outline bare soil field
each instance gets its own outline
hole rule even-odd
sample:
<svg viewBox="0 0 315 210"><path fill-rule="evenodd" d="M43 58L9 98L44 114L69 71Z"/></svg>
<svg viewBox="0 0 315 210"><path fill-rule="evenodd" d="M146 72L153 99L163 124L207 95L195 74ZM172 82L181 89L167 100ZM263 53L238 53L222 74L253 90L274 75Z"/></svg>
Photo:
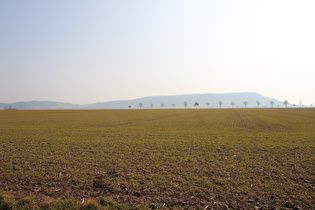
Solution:
<svg viewBox="0 0 315 210"><path fill-rule="evenodd" d="M0 111L0 209L156 209L315 209L315 109L183 109L153 110L76 110L22 111L16 110Z"/></svg>

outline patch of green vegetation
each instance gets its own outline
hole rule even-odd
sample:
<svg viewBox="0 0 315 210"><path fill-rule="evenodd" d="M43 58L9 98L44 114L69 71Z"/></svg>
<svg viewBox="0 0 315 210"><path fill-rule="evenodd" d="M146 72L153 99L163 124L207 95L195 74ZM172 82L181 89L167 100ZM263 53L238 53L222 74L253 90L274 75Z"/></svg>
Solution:
<svg viewBox="0 0 315 210"><path fill-rule="evenodd" d="M185 208L189 207L200 208L252 208L256 207L269 208L315 208L315 202L315 109L207 109L179 110L72 110L50 111L23 111L13 110L0 112L0 152L1 156L0 175L1 179L0 190L4 192L0 196L0 207L4 206L13 209L18 207L48 209L98 209L107 208L111 209L142 208ZM17 196L8 196L5 192L11 192Z"/></svg>

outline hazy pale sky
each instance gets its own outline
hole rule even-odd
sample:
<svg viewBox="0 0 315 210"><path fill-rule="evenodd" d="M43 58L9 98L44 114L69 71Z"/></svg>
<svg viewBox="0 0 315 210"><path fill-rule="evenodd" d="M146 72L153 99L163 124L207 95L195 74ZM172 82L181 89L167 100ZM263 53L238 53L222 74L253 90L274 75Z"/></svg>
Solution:
<svg viewBox="0 0 315 210"><path fill-rule="evenodd" d="M315 1L267 0L262 1L206 0L161 0L157 1L137 0L96 0L90 1L80 0L54 1L32 0L0 0L0 102L9 102L40 100L47 100L82 104L157 95L169 95L202 93L257 92L268 97L297 104L302 100L304 104L315 104Z"/></svg>

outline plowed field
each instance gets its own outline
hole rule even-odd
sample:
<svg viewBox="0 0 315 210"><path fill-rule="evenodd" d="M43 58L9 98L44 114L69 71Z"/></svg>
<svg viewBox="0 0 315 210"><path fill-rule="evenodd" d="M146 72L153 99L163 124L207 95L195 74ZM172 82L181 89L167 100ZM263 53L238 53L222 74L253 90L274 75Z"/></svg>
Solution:
<svg viewBox="0 0 315 210"><path fill-rule="evenodd" d="M243 209L254 208L259 209L284 208L308 209L315 208L315 109L185 109L179 110L73 110L51 111L20 111L16 110L0 111L0 191L2 195L0 201L7 199L5 195L10 194L17 200L27 197L35 200L31 208L59 200L72 199L80 203L101 197L131 208L172 208ZM98 205L104 208L110 204L104 202Z"/></svg>

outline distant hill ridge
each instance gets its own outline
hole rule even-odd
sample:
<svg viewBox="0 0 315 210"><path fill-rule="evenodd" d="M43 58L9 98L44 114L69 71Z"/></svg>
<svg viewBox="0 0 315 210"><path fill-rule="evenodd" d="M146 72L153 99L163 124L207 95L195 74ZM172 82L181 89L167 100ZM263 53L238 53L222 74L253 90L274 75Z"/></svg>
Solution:
<svg viewBox="0 0 315 210"><path fill-rule="evenodd" d="M92 103L94 104L79 105L68 103L57 102L49 101L41 101L19 102L7 104L8 103L0 103L0 109L5 109L10 108L26 110L31 109L117 109L140 108L139 105L141 103L143 108L151 109L151 108L185 108L184 102L187 102L187 108L194 108L194 104L196 101L199 105L198 108L219 108L219 101L223 102L222 103L222 108L231 108L233 101L235 105L232 107L236 108L245 107L244 103L245 101L248 103L247 108L258 107L271 107L270 101L273 101L274 103L273 107L283 106L283 103L280 101L266 97L258 93L252 92L241 92L239 93L216 93L194 94L177 95L159 96L151 96L130 100L119 100L115 101ZM257 100L261 104L257 105ZM207 106L206 103L211 104ZM162 107L162 103L165 107Z"/></svg>

